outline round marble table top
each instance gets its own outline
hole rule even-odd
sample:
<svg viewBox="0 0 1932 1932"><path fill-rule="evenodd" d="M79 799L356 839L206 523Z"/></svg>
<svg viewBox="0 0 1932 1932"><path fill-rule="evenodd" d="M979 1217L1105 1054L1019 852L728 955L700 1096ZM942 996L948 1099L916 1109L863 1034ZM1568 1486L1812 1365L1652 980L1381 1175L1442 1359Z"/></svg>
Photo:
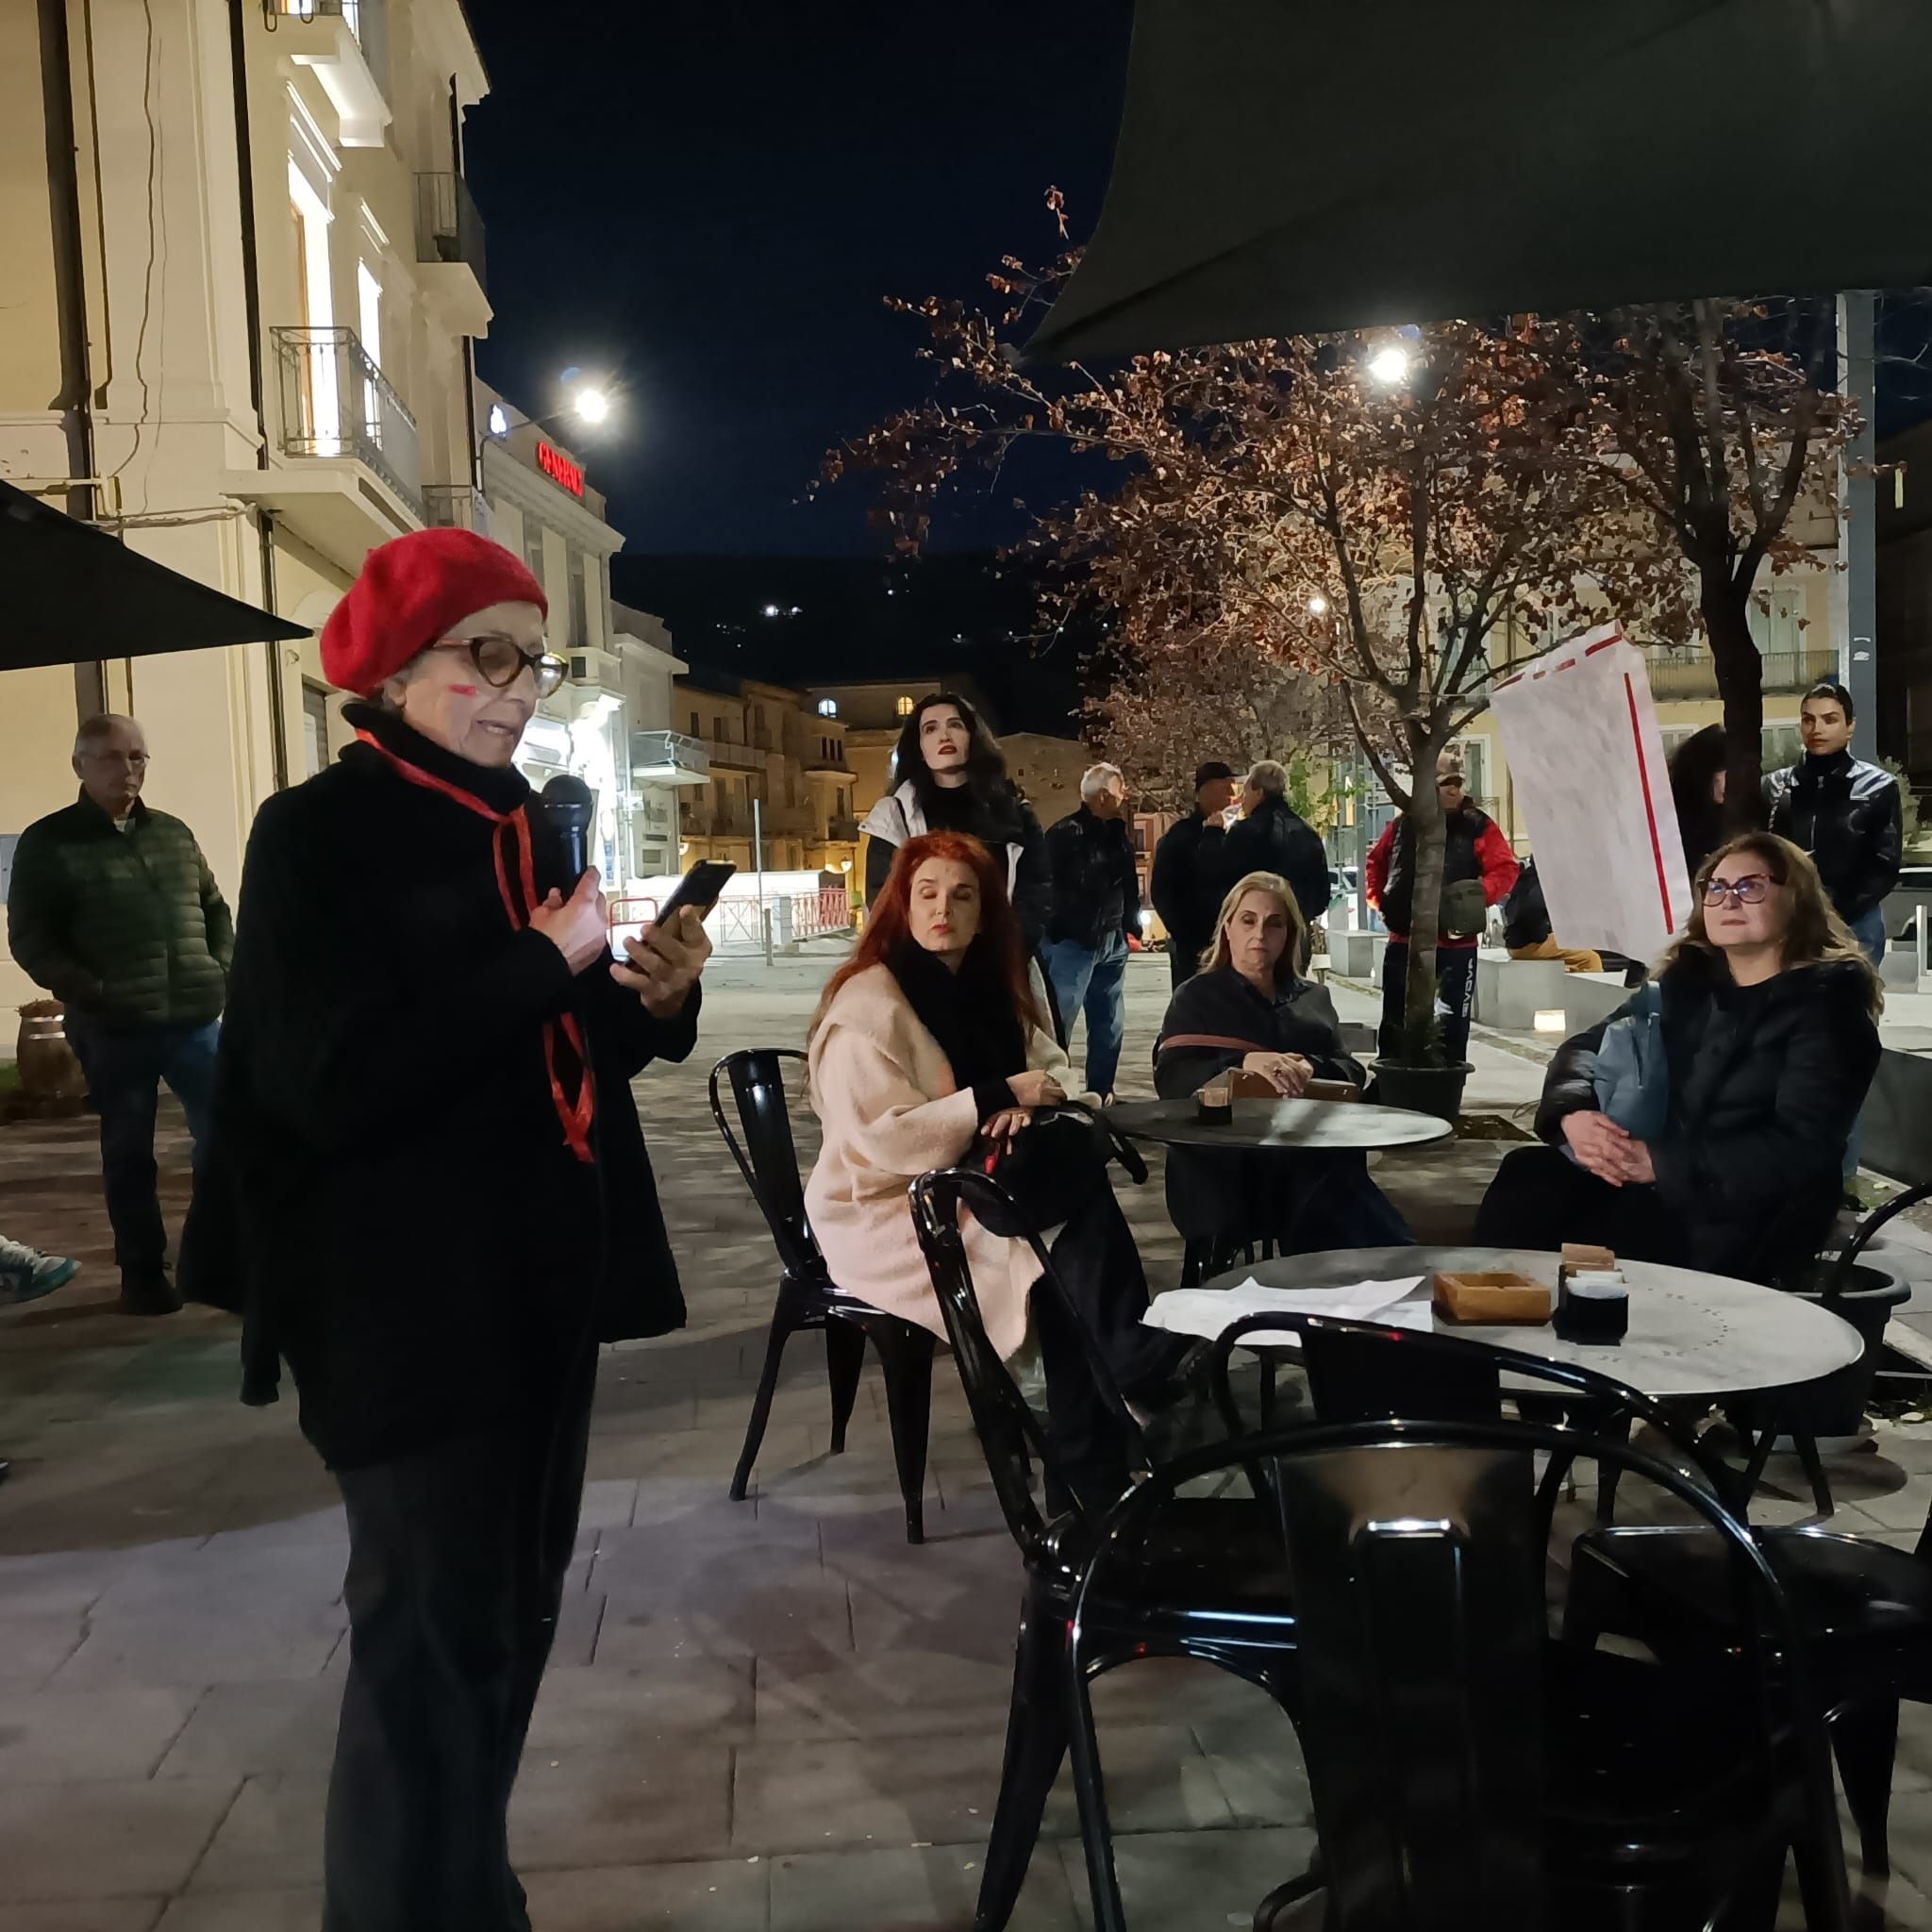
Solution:
<svg viewBox="0 0 1932 1932"><path fill-rule="evenodd" d="M1848 1323L1811 1302L1756 1284L1693 1270L1628 1260L1619 1262L1629 1287L1629 1332L1615 1345L1565 1342L1549 1324L1488 1326L1430 1321L1435 1331L1456 1334L1605 1374L1655 1397L1738 1392L1795 1385L1826 1375L1859 1358L1863 1341ZM1204 1284L1205 1289L1231 1289L1251 1278L1265 1287L1306 1290L1423 1274L1415 1298L1426 1300L1435 1272L1514 1271L1549 1285L1555 1297L1558 1257L1555 1253L1481 1248L1409 1247L1327 1251L1269 1259L1230 1271ZM1208 1334L1209 1323L1191 1320L1187 1332Z"/></svg>
<svg viewBox="0 0 1932 1932"><path fill-rule="evenodd" d="M1172 1145L1212 1148L1341 1151L1385 1148L1437 1141L1452 1132L1451 1123L1411 1110L1362 1103L1299 1099L1235 1099L1232 1121L1219 1124L1201 1121L1193 1095L1179 1099L1118 1102L1105 1109L1106 1118L1127 1137Z"/></svg>

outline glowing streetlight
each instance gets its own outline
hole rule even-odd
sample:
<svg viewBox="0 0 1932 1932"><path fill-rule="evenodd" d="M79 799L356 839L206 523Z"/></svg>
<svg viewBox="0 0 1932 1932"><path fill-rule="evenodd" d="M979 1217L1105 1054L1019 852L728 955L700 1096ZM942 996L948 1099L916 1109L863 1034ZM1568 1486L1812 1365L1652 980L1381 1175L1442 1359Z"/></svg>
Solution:
<svg viewBox="0 0 1932 1932"><path fill-rule="evenodd" d="M500 402L495 402L491 405L488 414L488 428L491 436L500 439L507 437L511 427L510 420L505 406Z"/></svg>
<svg viewBox="0 0 1932 1932"><path fill-rule="evenodd" d="M767 603L762 609L762 615L769 619L774 619L781 615L781 608L776 603Z"/></svg>
<svg viewBox="0 0 1932 1932"><path fill-rule="evenodd" d="M578 418L587 425L595 425L607 421L610 407L608 399L602 391L592 386L586 386L577 391L573 399L573 406Z"/></svg>
<svg viewBox="0 0 1932 1932"><path fill-rule="evenodd" d="M1326 614L1329 607L1325 596L1318 592L1309 597L1307 604L1307 608L1309 615L1319 618Z"/></svg>
<svg viewBox="0 0 1932 1932"><path fill-rule="evenodd" d="M1384 385L1393 387L1405 381L1409 373L1410 359L1407 350L1397 343L1389 343L1374 352L1368 359L1367 370L1372 378Z"/></svg>

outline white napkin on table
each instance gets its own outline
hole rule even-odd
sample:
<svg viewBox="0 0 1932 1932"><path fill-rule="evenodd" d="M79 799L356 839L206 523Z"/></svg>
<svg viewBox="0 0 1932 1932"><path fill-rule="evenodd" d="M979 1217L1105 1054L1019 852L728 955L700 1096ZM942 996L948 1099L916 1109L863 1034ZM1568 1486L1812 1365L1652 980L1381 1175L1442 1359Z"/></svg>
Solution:
<svg viewBox="0 0 1932 1932"><path fill-rule="evenodd" d="M1324 1315L1352 1320L1378 1320L1394 1326L1428 1329L1433 1325L1429 1300L1409 1301L1424 1278L1420 1276L1353 1283L1333 1288L1294 1290L1265 1287L1251 1277L1230 1290L1175 1290L1156 1296L1143 1318L1143 1324L1208 1339L1217 1338L1226 1327L1251 1315L1282 1312ZM1297 1346L1301 1337L1294 1331L1256 1331L1242 1338L1242 1343Z"/></svg>

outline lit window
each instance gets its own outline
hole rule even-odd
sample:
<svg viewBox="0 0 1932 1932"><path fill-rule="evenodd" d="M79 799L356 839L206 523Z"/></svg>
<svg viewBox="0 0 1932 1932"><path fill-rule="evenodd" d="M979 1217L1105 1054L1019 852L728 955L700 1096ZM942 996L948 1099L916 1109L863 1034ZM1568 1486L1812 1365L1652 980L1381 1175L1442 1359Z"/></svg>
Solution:
<svg viewBox="0 0 1932 1932"><path fill-rule="evenodd" d="M901 695L896 699L895 709L896 715L902 718L910 717L914 708L914 700L908 695Z"/></svg>
<svg viewBox="0 0 1932 1932"><path fill-rule="evenodd" d="M838 705L835 699L827 697L817 701L817 710L819 715L829 718L838 717Z"/></svg>

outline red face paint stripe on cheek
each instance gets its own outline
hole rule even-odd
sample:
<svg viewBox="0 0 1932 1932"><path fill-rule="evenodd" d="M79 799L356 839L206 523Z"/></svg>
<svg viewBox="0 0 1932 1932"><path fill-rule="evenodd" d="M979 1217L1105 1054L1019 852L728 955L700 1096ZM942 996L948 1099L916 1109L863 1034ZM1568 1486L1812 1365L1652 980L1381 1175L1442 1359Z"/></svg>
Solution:
<svg viewBox="0 0 1932 1932"><path fill-rule="evenodd" d="M465 684L455 684L449 687L453 694L467 698L477 694L477 687Z"/></svg>

